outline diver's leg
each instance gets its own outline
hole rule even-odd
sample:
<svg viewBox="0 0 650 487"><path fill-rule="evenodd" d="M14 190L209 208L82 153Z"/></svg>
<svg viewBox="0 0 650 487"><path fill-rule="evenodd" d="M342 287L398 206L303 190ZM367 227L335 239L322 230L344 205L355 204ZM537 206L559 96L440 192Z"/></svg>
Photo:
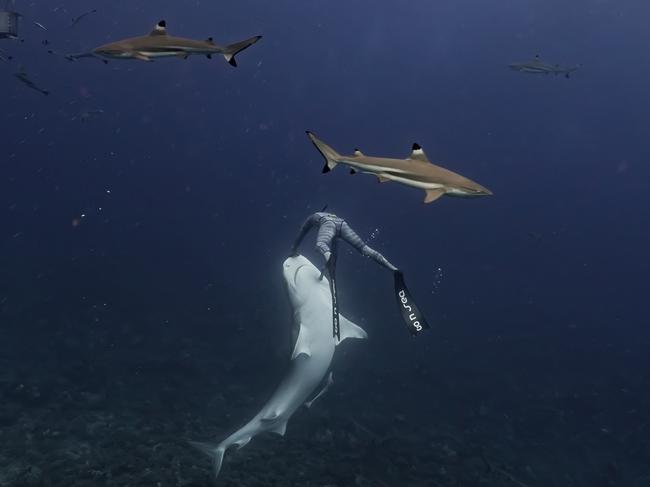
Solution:
<svg viewBox="0 0 650 487"><path fill-rule="evenodd" d="M321 272L320 279L322 279L325 271L330 265L334 263L333 256L336 247L335 242L337 231L336 224L332 221L326 220L320 226L318 232L316 245L317 249L323 256L326 264L322 267Z"/></svg>
<svg viewBox="0 0 650 487"><path fill-rule="evenodd" d="M336 226L334 222L330 221L325 221L320 225L317 236L316 243L316 248L324 257L327 262L331 256L334 238L336 237Z"/></svg>

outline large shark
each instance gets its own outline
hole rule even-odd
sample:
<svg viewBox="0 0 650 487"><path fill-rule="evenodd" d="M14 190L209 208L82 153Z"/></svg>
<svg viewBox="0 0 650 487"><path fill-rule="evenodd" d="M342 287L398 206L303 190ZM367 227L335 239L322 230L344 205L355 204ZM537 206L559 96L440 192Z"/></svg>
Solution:
<svg viewBox="0 0 650 487"><path fill-rule="evenodd" d="M145 61L151 61L155 58L166 57L174 57L186 59L191 55L204 55L210 59L214 53L222 55L230 65L237 67L235 55L257 42L262 36L255 36L240 42L224 46L217 46L211 37L206 40L197 40L167 35L166 20L161 20L148 35L124 39L100 46L92 50L90 54L115 59L135 59ZM72 58L87 57L87 54L72 55Z"/></svg>
<svg viewBox="0 0 650 487"><path fill-rule="evenodd" d="M363 329L341 316L340 321L341 337L339 342L332 334L332 300L328 280L320 277L322 273L306 258L300 255L286 259L283 265L283 273L293 311L295 323L299 328L288 372L264 407L247 423L218 444L190 442L212 458L215 477L220 473L225 451L232 446L241 448L250 442L252 438L261 433L268 432L284 435L289 419L296 410L304 404L308 406L328 388L331 383L331 373L324 387L318 394L314 394L326 377L337 345L346 338L366 338L367 334Z"/></svg>
<svg viewBox="0 0 650 487"><path fill-rule="evenodd" d="M308 136L325 160L324 173L328 172L340 164L350 167L351 173L361 172L376 175L380 182L395 181L410 186L425 190L425 203L433 202L444 195L460 197L472 197L492 195L491 191L477 183L465 177L430 162L423 150L417 143L413 144L411 153L408 158L404 159L383 158L364 155L360 150L356 149L353 155L341 155L331 147L319 139L312 132L307 131Z"/></svg>
<svg viewBox="0 0 650 487"><path fill-rule="evenodd" d="M570 73L576 71L580 66L578 65L574 67L562 67L557 64L553 65L542 61L539 55L536 55L535 58L529 61L517 63L513 63L509 65L510 69L518 72L534 74L555 74L553 75L563 74L566 78L570 78Z"/></svg>

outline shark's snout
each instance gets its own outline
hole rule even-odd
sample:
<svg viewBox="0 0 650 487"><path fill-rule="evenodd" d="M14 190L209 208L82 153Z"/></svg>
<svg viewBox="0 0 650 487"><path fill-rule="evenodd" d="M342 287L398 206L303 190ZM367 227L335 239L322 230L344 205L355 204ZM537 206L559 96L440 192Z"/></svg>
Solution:
<svg viewBox="0 0 650 487"><path fill-rule="evenodd" d="M481 189L475 189L475 192L477 196L489 196L493 195L493 192L490 190L484 187L479 188Z"/></svg>

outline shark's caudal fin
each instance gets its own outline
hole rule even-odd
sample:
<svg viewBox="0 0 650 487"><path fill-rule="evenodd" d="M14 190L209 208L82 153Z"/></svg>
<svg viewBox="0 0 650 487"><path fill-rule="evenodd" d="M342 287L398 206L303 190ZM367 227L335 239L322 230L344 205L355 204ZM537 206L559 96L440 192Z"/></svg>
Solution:
<svg viewBox="0 0 650 487"><path fill-rule="evenodd" d="M238 67L237 66L235 55L249 47L254 44L262 38L262 36L255 36L240 42L228 45L224 49L223 53L224 57L229 64L234 67Z"/></svg>
<svg viewBox="0 0 650 487"><path fill-rule="evenodd" d="M328 172L335 168L337 164L337 160L341 157L339 153L319 139L310 131L306 131L309 138L314 145L321 154L325 160L325 164L322 171L324 173Z"/></svg>
<svg viewBox="0 0 650 487"><path fill-rule="evenodd" d="M213 471L215 478L219 475L221 469L226 448L221 444L212 444L199 442L189 441L189 444L193 446L207 455L212 459L213 467Z"/></svg>

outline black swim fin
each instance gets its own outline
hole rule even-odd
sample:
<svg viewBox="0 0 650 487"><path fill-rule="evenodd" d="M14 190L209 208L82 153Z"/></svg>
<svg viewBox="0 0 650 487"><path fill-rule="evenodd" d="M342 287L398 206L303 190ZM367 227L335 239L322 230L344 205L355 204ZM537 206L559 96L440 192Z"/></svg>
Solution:
<svg viewBox="0 0 650 487"><path fill-rule="evenodd" d="M425 329L431 328L424 316L415 303L405 283L403 273L399 270L394 272L395 293L397 302L402 318L412 336L415 336Z"/></svg>

